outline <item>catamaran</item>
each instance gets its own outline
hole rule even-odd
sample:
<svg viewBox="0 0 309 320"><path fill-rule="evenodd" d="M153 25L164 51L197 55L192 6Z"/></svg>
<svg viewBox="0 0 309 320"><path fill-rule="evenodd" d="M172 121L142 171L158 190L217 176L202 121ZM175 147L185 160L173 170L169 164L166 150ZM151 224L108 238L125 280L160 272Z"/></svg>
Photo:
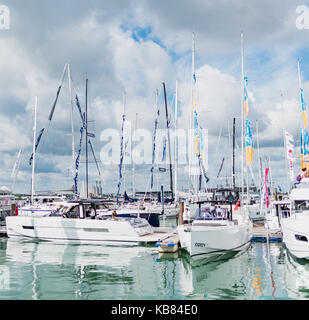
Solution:
<svg viewBox="0 0 309 320"><path fill-rule="evenodd" d="M223 199L208 201L198 201L199 207L195 218L192 224L178 226L177 229L179 236L181 247L187 251L193 257L201 256L207 254L225 254L228 252L238 252L246 249L250 246L252 235L252 223L249 218L248 212L242 201L241 207L237 206L237 210L233 209L233 201L222 201ZM243 158L244 136L243 132L245 104L245 100L242 96L242 178L241 180L243 184ZM245 79L243 65L243 34L241 34L242 60L242 88L246 93L244 85ZM195 97L191 100L193 100L194 111L195 129L199 127L197 116ZM248 141L253 140L248 129L248 122L246 119L246 146L248 146ZM198 159L201 160L197 144L198 140L198 136L195 137L196 147L195 149L198 153ZM196 84L196 77L194 68L192 68L193 79L194 81L193 86ZM194 66L194 53L192 55L193 61L192 65ZM207 205L203 207L201 206L207 202ZM194 41L192 51L194 52ZM252 157L252 150L249 150L251 155ZM247 164L249 158L247 153ZM242 195L244 190L242 186Z"/></svg>

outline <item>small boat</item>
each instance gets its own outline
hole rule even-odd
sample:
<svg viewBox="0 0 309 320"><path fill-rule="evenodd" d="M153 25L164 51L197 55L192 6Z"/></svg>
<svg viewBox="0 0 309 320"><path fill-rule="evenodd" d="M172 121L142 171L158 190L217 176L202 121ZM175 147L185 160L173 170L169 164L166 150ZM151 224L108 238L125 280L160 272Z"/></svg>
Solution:
<svg viewBox="0 0 309 320"><path fill-rule="evenodd" d="M285 213L288 213L280 216L280 222L282 233L283 239L282 239L289 252L296 258L305 259L309 260L309 178L303 178L299 184L294 185L294 188L291 190L290 195L291 209Z"/></svg>
<svg viewBox="0 0 309 320"><path fill-rule="evenodd" d="M231 204L229 209L223 205L215 207L211 206L219 201L208 201L208 205L199 208L199 217L196 217L192 224L178 226L177 229L179 236L181 247L186 250L187 250L191 257L209 254L225 254L229 251L242 251L249 247L252 236L252 223L246 213L241 211L244 207L238 209L237 213L232 213L233 209Z"/></svg>
<svg viewBox="0 0 309 320"><path fill-rule="evenodd" d="M111 218L100 215L97 209L100 205L100 201L90 200L81 200L69 202L55 212L47 216L12 216L6 218L7 233L8 237L13 238L23 237L43 240L67 242L97 243L115 245L123 244L130 245L136 245L140 243L155 243L169 236L175 230L168 228L152 227L147 220L139 217L131 218L118 217L114 214Z"/></svg>

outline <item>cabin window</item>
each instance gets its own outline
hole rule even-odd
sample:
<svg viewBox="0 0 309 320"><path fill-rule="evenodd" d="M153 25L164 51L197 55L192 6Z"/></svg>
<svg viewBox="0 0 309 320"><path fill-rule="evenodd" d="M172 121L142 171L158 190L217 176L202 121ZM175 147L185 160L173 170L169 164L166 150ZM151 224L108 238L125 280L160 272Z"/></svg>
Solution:
<svg viewBox="0 0 309 320"><path fill-rule="evenodd" d="M303 201L295 201L295 209L298 210L302 211L305 210L309 210L309 201L305 201L301 200Z"/></svg>
<svg viewBox="0 0 309 320"><path fill-rule="evenodd" d="M34 226L22 226L23 229L34 230Z"/></svg>
<svg viewBox="0 0 309 320"><path fill-rule="evenodd" d="M307 237L302 235L296 234L295 235L296 240L307 242L308 242L308 241Z"/></svg>
<svg viewBox="0 0 309 320"><path fill-rule="evenodd" d="M88 232L108 232L110 231L106 228L83 228L83 231Z"/></svg>

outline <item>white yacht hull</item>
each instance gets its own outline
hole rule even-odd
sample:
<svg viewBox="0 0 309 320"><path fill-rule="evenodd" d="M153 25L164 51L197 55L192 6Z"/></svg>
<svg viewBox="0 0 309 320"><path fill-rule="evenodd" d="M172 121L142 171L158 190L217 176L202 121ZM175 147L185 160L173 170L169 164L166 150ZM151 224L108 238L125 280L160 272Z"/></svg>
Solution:
<svg viewBox="0 0 309 320"><path fill-rule="evenodd" d="M304 213L297 213L296 215L292 215L288 218L281 219L281 227L282 231L283 239L282 239L285 245L291 254L297 258L301 259L305 259L309 260L309 215Z"/></svg>
<svg viewBox="0 0 309 320"><path fill-rule="evenodd" d="M224 254L228 251L241 251L250 245L250 243L252 236L252 223L236 225L232 222L226 222L226 225L220 225L220 223L215 221L211 221L207 223L202 220L200 225L182 225L178 227L178 231L181 247L187 250L191 256L196 256L208 254Z"/></svg>
<svg viewBox="0 0 309 320"><path fill-rule="evenodd" d="M131 245L135 245L139 243L155 243L168 235L168 229L160 232L161 228L152 228L145 219L108 219L104 220L88 219L74 219L58 217L44 217L17 216L13 217L7 217L6 221L8 237L12 238L21 237L52 241L71 242L96 243L113 244L117 245L122 244Z"/></svg>

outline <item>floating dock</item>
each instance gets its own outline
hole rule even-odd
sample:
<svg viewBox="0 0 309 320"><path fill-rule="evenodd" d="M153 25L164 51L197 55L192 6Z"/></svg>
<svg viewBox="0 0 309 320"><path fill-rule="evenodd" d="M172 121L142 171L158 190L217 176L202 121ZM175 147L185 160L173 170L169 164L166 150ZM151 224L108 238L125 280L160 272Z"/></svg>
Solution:
<svg viewBox="0 0 309 320"><path fill-rule="evenodd" d="M251 242L273 242L277 243L282 242L282 235L281 231L268 229L264 227L264 223L254 223L253 226L253 233L252 237Z"/></svg>
<svg viewBox="0 0 309 320"><path fill-rule="evenodd" d="M6 226L0 226L0 238L3 237L7 237L7 233Z"/></svg>

